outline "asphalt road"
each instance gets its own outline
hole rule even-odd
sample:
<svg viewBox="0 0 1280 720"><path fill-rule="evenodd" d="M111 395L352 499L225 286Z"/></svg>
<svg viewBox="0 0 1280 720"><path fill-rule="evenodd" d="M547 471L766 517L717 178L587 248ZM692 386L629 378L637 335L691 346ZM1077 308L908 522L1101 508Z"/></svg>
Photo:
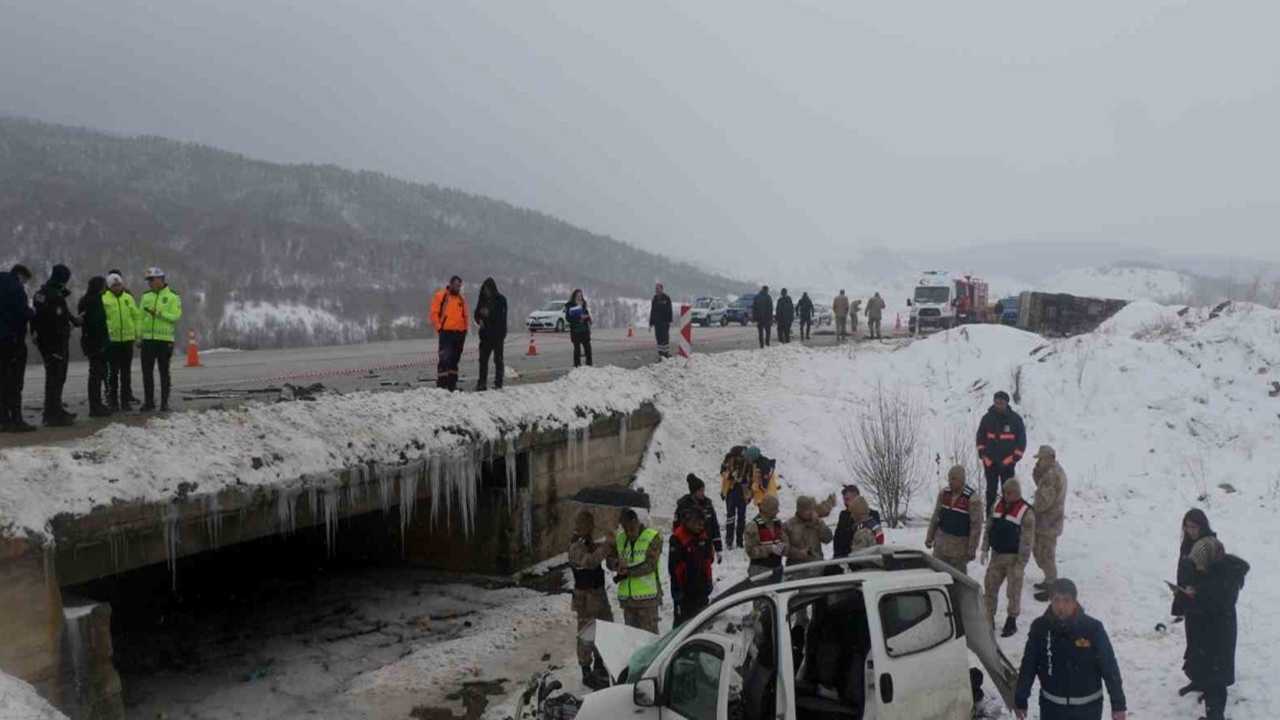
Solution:
<svg viewBox="0 0 1280 720"><path fill-rule="evenodd" d="M206 352L201 354L201 368L185 368L184 346L176 349L172 370L173 392L170 405L180 412L225 407L253 399L275 400L286 383L300 388L320 383L326 391L349 392L362 390L387 391L434 385L436 357L435 339L357 345L239 352ZM510 335L506 347L507 385L548 381L560 377L572 369L572 347L567 333L539 333L535 337L538 355L528 356L529 334L517 332ZM42 428L37 433L0 435L0 447L52 443L86 436L112 422L141 425L152 415L135 412L104 419L88 419L86 362L72 363L64 391L64 404L79 417L72 428ZM644 328L637 328L634 338L626 338L626 330L599 330L593 333L594 365L634 368L657 361L652 335ZM759 347L755 327L694 328L693 347L695 353L715 353ZM32 424L39 424L44 394L44 371L40 365L28 366L23 401L25 418ZM460 389L472 390L477 378L478 338L471 336L461 366ZM834 346L836 340L829 326L815 330L807 346ZM139 358L135 353L133 386L136 397L143 397Z"/></svg>

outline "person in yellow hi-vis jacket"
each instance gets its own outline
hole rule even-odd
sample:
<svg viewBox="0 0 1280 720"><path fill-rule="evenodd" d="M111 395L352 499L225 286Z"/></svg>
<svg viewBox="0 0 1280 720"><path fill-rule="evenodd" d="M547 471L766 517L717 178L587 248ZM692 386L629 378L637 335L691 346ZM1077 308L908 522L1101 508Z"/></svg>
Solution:
<svg viewBox="0 0 1280 720"><path fill-rule="evenodd" d="M661 534L655 529L645 526L632 508L622 512L620 526L615 535L615 542L608 547L608 562L614 569L619 601L626 625L658 634L659 615L662 593L658 572L663 546Z"/></svg>
<svg viewBox="0 0 1280 720"><path fill-rule="evenodd" d="M144 392L144 403L141 410L150 411L156 410L153 371L158 365L160 380L161 412L169 412L170 380L170 364L173 353L175 327L182 317L181 297L168 286L166 275L162 269L154 267L147 271L146 279L150 288L141 298L139 333L142 345L141 352Z"/></svg>
<svg viewBox="0 0 1280 720"><path fill-rule="evenodd" d="M122 275L113 269L106 277L108 292L103 295L102 302L106 313L110 343L107 366L107 387L106 398L108 409L115 411L131 411L134 400L132 389L132 366L135 343L139 340L141 313L133 295L126 289Z"/></svg>

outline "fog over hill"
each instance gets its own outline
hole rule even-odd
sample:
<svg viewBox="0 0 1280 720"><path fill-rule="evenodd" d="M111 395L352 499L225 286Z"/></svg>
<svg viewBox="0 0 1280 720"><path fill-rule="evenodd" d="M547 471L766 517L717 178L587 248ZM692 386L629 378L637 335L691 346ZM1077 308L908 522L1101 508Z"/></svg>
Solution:
<svg viewBox="0 0 1280 720"><path fill-rule="evenodd" d="M206 344L252 347L339 343L421 336L429 296L454 273L464 277L472 301L483 278L493 276L510 300L512 331L522 327L524 314L547 300L566 297L572 288L584 288L600 326L632 323L655 280L663 280L673 297L741 292L744 284L565 223L549 215L457 190L330 166L273 164L208 147L152 137L126 137L20 119L0 118L0 263L28 262L42 282L52 264L63 261L73 269L77 294L91 275L122 268L135 292L141 292L143 269L155 265L163 267L185 302L184 328L196 328Z"/></svg>

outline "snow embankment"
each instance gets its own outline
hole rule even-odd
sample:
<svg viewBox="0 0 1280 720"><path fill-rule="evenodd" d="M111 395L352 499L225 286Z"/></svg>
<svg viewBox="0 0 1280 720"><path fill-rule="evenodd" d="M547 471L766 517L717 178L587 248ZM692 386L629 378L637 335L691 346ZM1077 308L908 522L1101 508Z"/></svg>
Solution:
<svg viewBox="0 0 1280 720"><path fill-rule="evenodd" d="M68 720L65 716L50 705L28 684L0 671L0 720Z"/></svg>
<svg viewBox="0 0 1280 720"><path fill-rule="evenodd" d="M177 414L149 422L144 428L113 425L85 440L67 445L0 450L0 533L13 536L46 535L49 521L60 513L84 514L98 506L120 501L169 501L183 485L191 496L213 493L228 485L273 485L332 482L335 470L370 463L398 465L424 457L469 452L478 443L505 443L525 429L584 426L591 415L631 412L655 397L656 389L647 376L610 368L578 373L552 383L509 388L499 393L453 394L434 389L321 398L317 401L264 405L252 404L229 410Z"/></svg>
<svg viewBox="0 0 1280 720"><path fill-rule="evenodd" d="M1280 627L1269 617L1280 596L1280 582L1265 568L1278 549L1274 528L1280 516L1280 380L1280 313L1253 305L1234 305L1213 319L1205 308L1185 311L1141 302L1132 304L1089 335L1052 342L1013 329L991 326L959 328L909 345L880 344L813 352L792 345L767 352L694 359L688 373L663 380L658 406L664 415L639 480L654 497L654 509L665 515L685 489L684 475L692 470L712 482L727 446L750 441L779 461L783 517L790 517L798 494L827 495L851 480L843 436L880 387L923 406L926 464L939 478L912 509L925 517L955 448L971 459L976 424L997 389L1014 393L1027 424L1030 455L1041 443L1054 445L1070 479L1066 531L1058 547L1060 574L1078 581L1086 610L1106 623L1120 658L1131 708L1149 717L1195 717L1194 697L1180 698L1183 628L1169 623L1170 597L1162 582L1174 577L1181 517L1190 507L1204 508L1228 549L1254 566L1240 601L1237 678L1228 715L1239 720L1271 718L1280 710L1280 692L1268 680L1280 661ZM1030 585L1041 577L1033 562L1028 569L1019 635L1001 642L1007 654L1018 663L1029 622L1046 607L1032 599ZM923 547L923 526L888 531L890 543ZM722 588L737 581L743 572L736 556L717 568ZM1018 468L1030 495L1031 458ZM970 571L980 582L984 569L974 562Z"/></svg>

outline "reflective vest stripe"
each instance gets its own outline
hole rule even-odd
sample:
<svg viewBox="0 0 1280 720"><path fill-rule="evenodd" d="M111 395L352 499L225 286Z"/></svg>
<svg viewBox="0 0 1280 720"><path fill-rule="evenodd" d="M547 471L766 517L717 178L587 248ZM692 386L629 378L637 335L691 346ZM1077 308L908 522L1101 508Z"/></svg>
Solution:
<svg viewBox="0 0 1280 720"><path fill-rule="evenodd" d="M642 566L646 561L648 549L659 533L653 528L645 528L633 544L629 542L624 531L619 530L616 535L617 552L628 568ZM657 599L660 594L660 588L656 568L653 572L639 577L627 577L618 584L618 596L620 601Z"/></svg>
<svg viewBox="0 0 1280 720"><path fill-rule="evenodd" d="M1103 696L1103 690L1099 688L1096 692L1084 697L1061 697L1047 692L1041 691L1041 696L1045 699L1056 704L1066 706L1078 706L1087 705L1102 700Z"/></svg>

